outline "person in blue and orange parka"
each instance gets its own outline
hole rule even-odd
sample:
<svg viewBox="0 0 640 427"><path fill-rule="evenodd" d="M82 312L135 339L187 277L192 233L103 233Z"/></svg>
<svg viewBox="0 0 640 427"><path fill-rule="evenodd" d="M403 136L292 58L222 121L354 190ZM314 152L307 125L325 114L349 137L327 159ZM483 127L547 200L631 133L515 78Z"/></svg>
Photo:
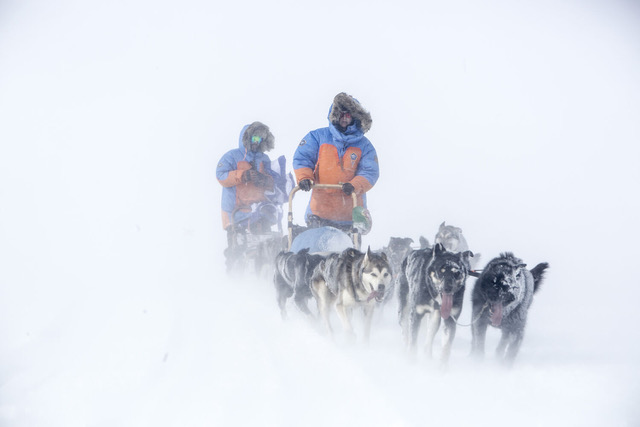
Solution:
<svg viewBox="0 0 640 427"><path fill-rule="evenodd" d="M254 206L266 201L265 192L273 190L275 180L271 174L271 162L269 158L264 152L274 148L274 137L267 126L257 121L243 127L239 139L239 147L229 151L223 155L218 164L216 171L216 177L223 187L222 198L222 218L223 228L229 232L232 224L248 228L253 233L259 233L268 230L277 218L266 218L251 211Z"/></svg>
<svg viewBox="0 0 640 427"><path fill-rule="evenodd" d="M343 92L335 96L328 115L329 126L311 131L303 138L295 152L293 159L293 167L299 187L304 191L309 191L313 184L341 184L343 189L318 189L314 188L305 215L305 219L309 227L332 225L342 229L349 229L352 223L352 213L353 203L351 193L356 192L358 205L366 207L366 193L374 186L379 176L378 158L374 147L364 135L371 127L372 121L371 116L355 98Z"/></svg>

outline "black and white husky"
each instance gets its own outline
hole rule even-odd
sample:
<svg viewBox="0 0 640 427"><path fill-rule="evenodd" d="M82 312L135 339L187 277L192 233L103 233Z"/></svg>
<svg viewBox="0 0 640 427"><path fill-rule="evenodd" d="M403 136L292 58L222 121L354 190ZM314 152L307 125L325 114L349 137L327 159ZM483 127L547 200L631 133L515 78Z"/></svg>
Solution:
<svg viewBox="0 0 640 427"><path fill-rule="evenodd" d="M349 248L340 253L333 253L329 255L317 265L311 279L311 290L317 302L319 313L328 331L332 333L330 321L330 308L334 306L347 334L352 340L355 336L351 321L351 312L356 307L362 307L365 315L365 322L363 338L366 343L369 339L373 312L376 303L382 300L385 294L385 288L389 286L392 279L392 273L389 261L385 253L373 253L369 248L365 254L353 248Z"/></svg>
<svg viewBox="0 0 640 427"><path fill-rule="evenodd" d="M398 275L399 320L403 330L405 341L411 353L415 355L419 330L423 317L428 314L428 321L426 348L426 357L432 357L433 340L443 318L444 326L442 361L447 362L456 330L456 318L458 318L462 308L465 287L469 266L469 258L473 257L473 253L469 251L458 253L448 251L438 242L434 247L414 251L407 256Z"/></svg>
<svg viewBox="0 0 640 427"><path fill-rule="evenodd" d="M529 308L532 302L534 293L538 290L544 278L545 271L549 267L548 263L541 263L532 269L527 271L525 264L511 253L504 253L489 262L479 277L475 284L472 295L473 318L472 331L472 355L483 357L484 352L486 331L489 324L502 330L501 338L496 351L497 356L508 364L512 363L517 355L523 339Z"/></svg>
<svg viewBox="0 0 640 427"><path fill-rule="evenodd" d="M283 319L287 318L286 304L288 299L292 296L297 307L305 314L311 318L313 315L307 306L307 302L312 296L310 286L310 282L312 274L315 268L325 257L321 254L309 253L309 249L303 249L298 252L293 252L281 251L276 257L275 262L274 285L276 289L277 302Z"/></svg>

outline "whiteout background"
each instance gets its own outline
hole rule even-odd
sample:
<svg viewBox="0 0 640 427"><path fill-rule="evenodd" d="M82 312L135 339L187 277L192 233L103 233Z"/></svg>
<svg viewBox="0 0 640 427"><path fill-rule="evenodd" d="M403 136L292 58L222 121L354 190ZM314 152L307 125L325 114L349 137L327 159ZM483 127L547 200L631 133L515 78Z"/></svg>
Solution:
<svg viewBox="0 0 640 427"><path fill-rule="evenodd" d="M35 1L0 1L0 419L3 426L63 426L338 425L414 426L440 421L453 425L637 425L640 371L638 262L640 155L640 5L631 1L417 2L269 2ZM441 221L462 227L473 251L482 253L482 263L504 251L512 251L531 266L546 260L551 266L541 292L536 295L521 355L512 371L499 370L490 356L498 334L491 330L487 361L477 366L467 359L471 332L460 327L449 368L445 372L421 357L412 365L404 355L393 306L378 316L370 347L345 346L339 335L333 344L294 314L287 324L280 320L269 279L234 281L224 275L219 207L221 189L213 173L221 154L236 146L241 126L258 119L271 126L277 147L269 154L291 156L306 131L324 126L331 100L340 90L355 95L373 115L371 138L380 156L381 178L368 197L375 228L363 243L379 249L392 236L433 237Z"/></svg>

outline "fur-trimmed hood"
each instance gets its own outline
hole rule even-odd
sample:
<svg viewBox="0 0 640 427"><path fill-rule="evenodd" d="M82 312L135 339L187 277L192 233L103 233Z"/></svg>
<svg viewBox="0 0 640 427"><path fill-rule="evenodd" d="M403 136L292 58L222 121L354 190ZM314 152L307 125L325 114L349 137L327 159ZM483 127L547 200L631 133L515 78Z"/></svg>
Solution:
<svg viewBox="0 0 640 427"><path fill-rule="evenodd" d="M263 138L258 148L258 152L264 152L272 150L274 147L274 136L270 131L268 126L258 121L257 121L245 126L240 133L240 147L246 150L250 150L251 140L252 136L259 136Z"/></svg>
<svg viewBox="0 0 640 427"><path fill-rule="evenodd" d="M351 115L357 127L364 133L370 130L372 123L372 121L370 113L364 109L357 99L343 92L341 92L335 96L328 116L330 123L339 128L339 117L342 112L349 112Z"/></svg>

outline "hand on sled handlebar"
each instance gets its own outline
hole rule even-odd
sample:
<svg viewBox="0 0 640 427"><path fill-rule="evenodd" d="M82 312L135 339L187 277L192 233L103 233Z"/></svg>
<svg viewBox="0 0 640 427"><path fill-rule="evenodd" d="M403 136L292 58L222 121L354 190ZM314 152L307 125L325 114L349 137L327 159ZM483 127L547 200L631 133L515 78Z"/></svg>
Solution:
<svg viewBox="0 0 640 427"><path fill-rule="evenodd" d="M302 179L298 184L299 188L304 191L310 191L312 186L312 181L309 179Z"/></svg>
<svg viewBox="0 0 640 427"><path fill-rule="evenodd" d="M354 186L350 183L347 182L342 185L342 189L343 193L347 195L351 195L355 190Z"/></svg>

